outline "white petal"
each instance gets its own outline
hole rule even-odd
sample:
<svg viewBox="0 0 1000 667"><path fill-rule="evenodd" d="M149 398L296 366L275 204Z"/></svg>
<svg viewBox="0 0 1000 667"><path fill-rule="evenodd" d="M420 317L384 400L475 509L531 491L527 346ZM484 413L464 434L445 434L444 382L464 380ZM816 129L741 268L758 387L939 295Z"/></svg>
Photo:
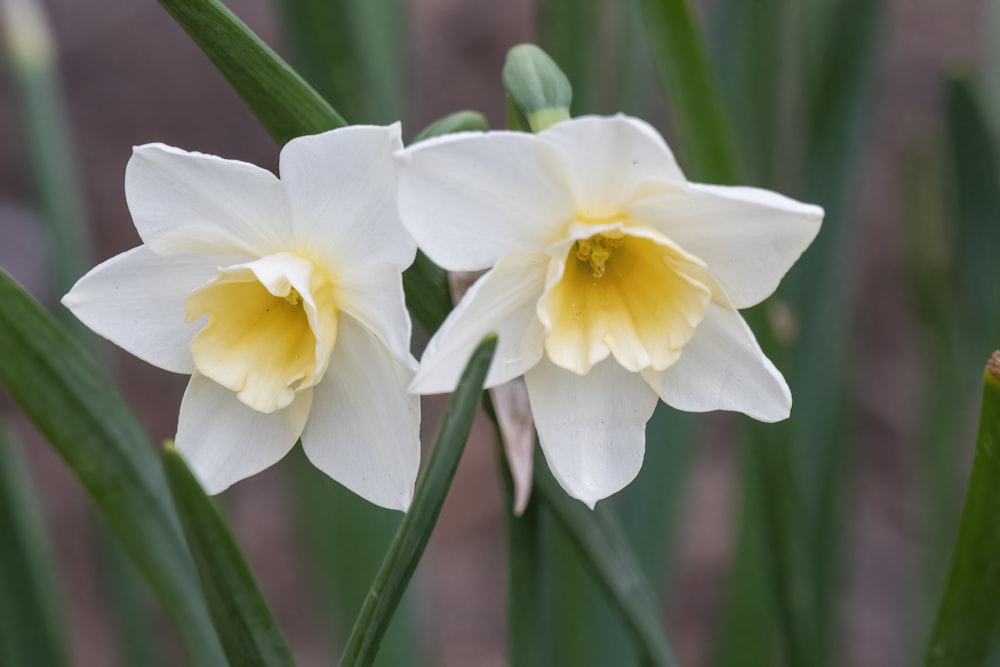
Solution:
<svg viewBox="0 0 1000 667"><path fill-rule="evenodd" d="M789 417L792 401L790 391L781 374L763 353L749 328L738 312L714 302L709 305L705 317L696 330L691 340L683 349L680 359L671 367L660 373L649 371L642 373L650 385L666 403L678 409L693 412L720 410L739 411L765 423L779 421Z"/></svg>
<svg viewBox="0 0 1000 667"><path fill-rule="evenodd" d="M413 376L412 371L395 360L389 350L361 324L345 314L341 319L338 339L327 375L315 389L314 410L302 436L305 452L314 465L349 489L372 503L391 509L407 510L411 501L418 469L420 452L419 433L420 412L419 397L406 393L406 388Z"/></svg>
<svg viewBox="0 0 1000 667"><path fill-rule="evenodd" d="M561 369L545 359L525 374L529 397L542 450L553 474L567 493L593 508L597 501L618 491L634 479L642 465L645 443L645 426L657 404L657 397L640 375L626 371L613 360L609 359L597 365L585 376Z"/></svg>
<svg viewBox="0 0 1000 667"><path fill-rule="evenodd" d="M491 267L504 255L514 252L541 252L574 216L569 194L562 185L553 181L537 159L534 135L516 132L462 133L421 142L398 154L400 212L404 224L431 259L448 270L475 271Z"/></svg>
<svg viewBox="0 0 1000 667"><path fill-rule="evenodd" d="M198 255L176 255L165 257L155 254L147 246L139 246L109 259L94 268L80 279L62 301L87 327L146 362L172 372L191 373L194 367L189 349L190 341L203 323L185 324L185 299L192 290L216 274L219 266L231 262L232 258Z"/></svg>
<svg viewBox="0 0 1000 667"><path fill-rule="evenodd" d="M412 263L416 250L416 245L400 224L396 201L396 168L392 154L402 148L399 123L388 126L352 126L292 140L281 150L280 174L289 196L296 237L300 246L323 252L327 260L339 267L365 260L388 261L404 267Z"/></svg>
<svg viewBox="0 0 1000 667"><path fill-rule="evenodd" d="M775 291L780 280L818 233L823 215L821 207L801 203L770 191L747 187L731 187L690 184L687 193L649 197L634 204L627 212L633 218L654 226L689 252L706 261L710 271L726 291L736 308L754 306Z"/></svg>
<svg viewBox="0 0 1000 667"><path fill-rule="evenodd" d="M440 393L453 391L464 368L475 348L484 336L492 332L498 335L497 348L486 381L487 388L501 384L522 374L543 356L544 330L536 315L536 305L543 292L549 259L546 255L512 254L502 258L498 264L471 287L428 344L411 391L424 394Z"/></svg>
<svg viewBox="0 0 1000 667"><path fill-rule="evenodd" d="M283 186L273 174L252 164L199 153L192 153L161 144L149 144L135 148L126 168L125 181L126 199L137 230L144 243L160 254L208 253L227 254L245 253L250 256L259 257L279 249L290 250L293 242L289 210Z"/></svg>
<svg viewBox="0 0 1000 667"><path fill-rule="evenodd" d="M398 265L387 262L373 262L358 267L352 272L338 276L337 291L337 301L340 308L360 321L386 345L398 361L408 364L413 360L410 351L411 321L406 308L401 275ZM413 361L413 371L416 365Z"/></svg>
<svg viewBox="0 0 1000 667"><path fill-rule="evenodd" d="M594 218L606 218L620 215L623 208L637 196L682 188L686 181L669 148L659 133L645 121L622 115L611 117L584 116L556 124L538 135L540 154L545 156L545 163L573 193L578 215Z"/></svg>
<svg viewBox="0 0 1000 667"><path fill-rule="evenodd" d="M181 404L176 442L176 446L208 494L220 493L234 483L264 470L284 457L299 438L310 412L313 390L307 389L299 392L291 405L283 410L267 414L256 411L240 402L234 393L197 373L191 378Z"/></svg>

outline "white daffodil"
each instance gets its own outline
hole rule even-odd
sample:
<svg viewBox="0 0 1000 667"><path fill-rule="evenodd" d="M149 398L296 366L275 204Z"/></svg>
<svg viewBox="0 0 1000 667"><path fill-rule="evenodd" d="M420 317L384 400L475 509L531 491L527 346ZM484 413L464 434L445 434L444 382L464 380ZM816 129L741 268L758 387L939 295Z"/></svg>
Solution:
<svg viewBox="0 0 1000 667"><path fill-rule="evenodd" d="M400 209L404 224L431 259L449 270L474 271L494 267L472 287L428 345L411 390L426 393L450 392L476 342L489 331L499 334L499 345L486 384L492 387L524 374L540 443L551 470L567 492L590 506L625 486L637 475L645 451L645 425L659 398L683 411L736 410L766 422L788 417L792 398L783 377L765 356L738 311L764 300L817 234L824 211L765 190L688 183L662 137L643 120L618 117L583 117L559 123L535 135L512 132L468 133L425 141L400 153Z"/></svg>
<svg viewBox="0 0 1000 667"><path fill-rule="evenodd" d="M300 437L307 456L318 468L367 500L386 508L408 509L419 463L419 400L405 391L417 367L409 351L410 321L404 303L400 271L414 260L415 244L398 222L394 152L402 147L398 124L388 127L351 127L293 140L280 151L280 178L253 165L155 144L136 147L125 172L126 199L143 245L105 261L82 278L62 301L87 326L143 360L166 370L192 375L181 405L175 445L208 491L214 494L280 460Z"/></svg>

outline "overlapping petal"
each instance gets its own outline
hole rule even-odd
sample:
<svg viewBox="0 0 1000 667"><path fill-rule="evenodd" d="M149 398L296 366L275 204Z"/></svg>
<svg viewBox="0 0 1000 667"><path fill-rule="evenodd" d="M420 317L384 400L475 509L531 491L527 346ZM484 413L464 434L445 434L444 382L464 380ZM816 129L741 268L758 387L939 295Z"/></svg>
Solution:
<svg viewBox="0 0 1000 667"><path fill-rule="evenodd" d="M653 229L625 226L618 222L600 225L572 224L565 239L549 247L548 252L553 258L546 279L546 290L538 305L539 318L547 332L545 347L548 358L561 367L584 375L595 364L611 355L625 368L634 372L651 366L662 370L675 361L700 320L710 296L710 289L696 277L704 272L702 262ZM615 249L606 248L606 257L601 261L602 277L595 277L590 263L580 260L578 246L589 238L615 242Z"/></svg>
<svg viewBox="0 0 1000 667"><path fill-rule="evenodd" d="M362 323L387 346L397 360L416 369L416 363L409 351L411 332L411 322L406 310L401 274L398 266L387 262L373 262L356 268L351 272L340 276L337 286L337 301L341 310L349 314Z"/></svg>
<svg viewBox="0 0 1000 667"><path fill-rule="evenodd" d="M540 252L555 239L553 235L572 220L574 212L570 196L537 159L534 136L513 132L455 134L419 143L399 155L399 201L404 223L419 245L431 259L448 270L475 271L490 267L506 254Z"/></svg>
<svg viewBox="0 0 1000 667"><path fill-rule="evenodd" d="M402 268L413 262L417 246L402 228L396 204L396 180L393 154L402 148L400 127L398 123L390 126L352 126L320 134L296 138L284 146L280 158L280 174L290 202L297 246L322 255L321 261L337 267L373 261L389 261Z"/></svg>
<svg viewBox="0 0 1000 667"><path fill-rule="evenodd" d="M643 120L619 115L612 117L583 116L555 125L537 135L536 149L538 157L552 176L572 193L577 215L597 219L619 216L625 205L637 197L655 193L676 191L683 187L686 181L669 148L658 132Z"/></svg>
<svg viewBox="0 0 1000 667"><path fill-rule="evenodd" d="M720 410L739 411L765 423L779 421L789 417L792 401L790 391L783 377L761 350L751 331L739 313L723 304L714 302L709 305L704 319L674 365L662 372L645 371L642 376L667 404L678 409L693 412Z"/></svg>
<svg viewBox="0 0 1000 667"><path fill-rule="evenodd" d="M361 323L346 315L341 318L339 336L330 365L333 369L314 390L313 411L302 435L303 446L310 461L328 475L370 502L390 509L407 510L411 501L419 463L419 397L404 393L413 376L412 370L395 359L393 354Z"/></svg>
<svg viewBox="0 0 1000 667"><path fill-rule="evenodd" d="M476 346L487 333L498 334L498 344L486 381L486 387L492 387L519 376L543 357L544 331L536 315L536 303L543 290L549 258L543 254L510 254L501 259L493 269L482 277L471 287L457 307L453 310L427 347L411 391L429 394L453 391L463 369Z"/></svg>
<svg viewBox="0 0 1000 667"><path fill-rule="evenodd" d="M816 206L801 203L770 191L748 187L732 187L691 184L684 192L657 195L644 198L631 204L626 211L629 217L653 226L691 253L703 259L738 309L755 305L774 292L781 279L817 235L824 211Z"/></svg>
<svg viewBox="0 0 1000 667"><path fill-rule="evenodd" d="M283 186L271 172L251 164L204 154L185 151L161 144L148 144L136 147L126 168L125 191L128 206L137 230L144 243L157 253L166 255L199 253L216 254L244 254L248 257L259 257L278 249L290 249L293 243L290 210Z"/></svg>
<svg viewBox="0 0 1000 667"><path fill-rule="evenodd" d="M524 375L542 451L553 474L567 493L593 508L597 501L618 491L634 479L642 464L645 445L645 426L657 403L657 396L639 375L625 370L610 358L597 365L584 377L543 360Z"/></svg>
<svg viewBox="0 0 1000 667"><path fill-rule="evenodd" d="M235 258L209 255L179 255L164 257L156 254L143 245L108 259L83 276L61 302L90 329L148 363L172 372L191 373L194 369L189 344L201 325L185 323L185 298L189 292L212 277L220 266L240 260Z"/></svg>
<svg viewBox="0 0 1000 667"><path fill-rule="evenodd" d="M265 414L248 407L238 400L234 393L196 372L192 377L182 400L175 445L208 493L213 494L221 492L236 482L260 472L283 458L297 441L309 416L314 390L308 389L298 393L294 402L283 410Z"/></svg>

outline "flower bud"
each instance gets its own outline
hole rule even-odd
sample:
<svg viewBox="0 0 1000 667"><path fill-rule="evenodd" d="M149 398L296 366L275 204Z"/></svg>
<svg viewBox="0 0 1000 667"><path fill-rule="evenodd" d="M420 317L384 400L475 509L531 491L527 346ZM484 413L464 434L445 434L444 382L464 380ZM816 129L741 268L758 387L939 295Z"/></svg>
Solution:
<svg viewBox="0 0 1000 667"><path fill-rule="evenodd" d="M508 53L502 75L503 84L508 96L509 110L519 112L525 123L510 123L514 127L525 124L536 133L570 117L569 111L572 98L572 88L566 76L550 56L537 46L530 44L521 44L512 48Z"/></svg>

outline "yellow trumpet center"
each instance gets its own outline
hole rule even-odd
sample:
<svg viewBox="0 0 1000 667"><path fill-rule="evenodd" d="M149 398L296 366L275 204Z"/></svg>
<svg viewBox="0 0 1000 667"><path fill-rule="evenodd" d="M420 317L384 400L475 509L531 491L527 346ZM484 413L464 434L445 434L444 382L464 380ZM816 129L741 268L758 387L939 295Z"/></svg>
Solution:
<svg viewBox="0 0 1000 667"><path fill-rule="evenodd" d="M587 239L581 239L575 243L576 248L575 253L578 260L588 263L595 278L602 278L605 272L605 266L614 249L620 247L624 242L624 238L614 238L602 235L597 235Z"/></svg>
<svg viewBox="0 0 1000 667"><path fill-rule="evenodd" d="M188 322L207 314L207 322L192 340L190 348L197 371L235 392L243 403L261 412L269 413L288 406L298 390L317 385L325 372L336 340L337 312L332 281L308 260L292 253L278 253L250 263L221 269L217 277L192 292L186 302Z"/></svg>
<svg viewBox="0 0 1000 667"><path fill-rule="evenodd" d="M539 317L547 329L546 352L550 359L561 367L583 374L610 354L626 369L636 372L646 369L663 370L676 361L702 319L711 297L711 290L698 278L704 275L701 263L665 239L653 234L629 233L627 228L576 240L564 259L555 259L558 278L539 302Z"/></svg>

